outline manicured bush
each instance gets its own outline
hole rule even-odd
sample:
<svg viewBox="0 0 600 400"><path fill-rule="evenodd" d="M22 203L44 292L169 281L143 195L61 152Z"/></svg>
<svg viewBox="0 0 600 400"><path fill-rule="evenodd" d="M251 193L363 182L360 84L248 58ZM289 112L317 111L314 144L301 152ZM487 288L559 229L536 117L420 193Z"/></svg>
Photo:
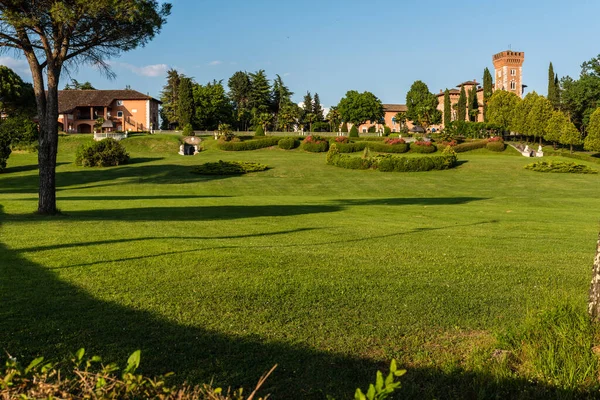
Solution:
<svg viewBox="0 0 600 400"><path fill-rule="evenodd" d="M454 147L454 151L458 153L465 152L482 148L484 148L488 145L488 140L480 140L476 141L472 141L459 144L455 146Z"/></svg>
<svg viewBox="0 0 600 400"><path fill-rule="evenodd" d="M412 172L449 169L457 165L457 158L455 153L447 153L440 156L416 157L397 157L389 155L373 157L358 157L345 155L339 152L337 144L333 144L328 152L326 160L327 164L349 169L370 169L368 168L378 169L383 172Z"/></svg>
<svg viewBox="0 0 600 400"><path fill-rule="evenodd" d="M577 164L573 162L553 161L545 162L547 161L539 161L527 165L525 168L534 171L539 172L562 173L596 174L598 173L598 171L587 166L581 164Z"/></svg>
<svg viewBox="0 0 600 400"><path fill-rule="evenodd" d="M121 143L111 138L107 138L100 141L89 144L85 144L79 147L76 153L75 165L86 167L101 167L116 166L126 164L129 160L129 155Z"/></svg>
<svg viewBox="0 0 600 400"><path fill-rule="evenodd" d="M184 128L182 134L184 136L195 136L195 133L191 124L187 124Z"/></svg>
<svg viewBox="0 0 600 400"><path fill-rule="evenodd" d="M389 136L391 133L391 128L387 126L384 126L384 134L385 136Z"/></svg>
<svg viewBox="0 0 600 400"><path fill-rule="evenodd" d="M369 149L376 152L385 153L403 153L408 152L409 148L409 144L405 143L402 139L398 139L403 141L393 144L387 144L383 143L369 142L368 145Z"/></svg>
<svg viewBox="0 0 600 400"><path fill-rule="evenodd" d="M411 152L420 153L433 153L437 151L437 147L430 141L416 141L410 144L410 148Z"/></svg>
<svg viewBox="0 0 600 400"><path fill-rule="evenodd" d="M260 124L256 129L255 131L255 135L256 137L265 136L265 133L263 128Z"/></svg>
<svg viewBox="0 0 600 400"><path fill-rule="evenodd" d="M341 132L344 133L348 133L348 127L347 123L343 122L345 123L342 123L341 128Z"/></svg>
<svg viewBox="0 0 600 400"><path fill-rule="evenodd" d="M6 167L8 159L12 151L11 146L11 138L8 134L4 134L0 131L0 172L2 172Z"/></svg>
<svg viewBox="0 0 600 400"><path fill-rule="evenodd" d="M355 138L351 140L353 141L359 141L378 142L382 142L387 138L383 137L376 136L374 137L365 137Z"/></svg>
<svg viewBox="0 0 600 400"><path fill-rule="evenodd" d="M491 141L486 144L486 149L491 150L489 151L501 152L505 150L506 146L504 142L502 141Z"/></svg>
<svg viewBox="0 0 600 400"><path fill-rule="evenodd" d="M233 161L224 161L220 160L216 162L205 163L194 168L192 172L201 175L239 175L254 172L261 172L270 168L266 165L257 163Z"/></svg>
<svg viewBox="0 0 600 400"><path fill-rule="evenodd" d="M329 142L325 139L319 136L311 135L306 137L302 143L301 148L306 151L311 152L324 152L328 151L329 147Z"/></svg>
<svg viewBox="0 0 600 400"><path fill-rule="evenodd" d="M282 149L289 150L293 149L299 146L300 143L297 139L290 137L278 140L278 147Z"/></svg>
<svg viewBox="0 0 600 400"><path fill-rule="evenodd" d="M359 135L357 127L354 125L353 125L350 130L349 133L349 137L359 137Z"/></svg>
<svg viewBox="0 0 600 400"><path fill-rule="evenodd" d="M222 142L217 145L219 149L227 151L240 151L255 150L278 145L278 142L283 138L271 136L258 139L247 140L236 142L237 141Z"/></svg>
<svg viewBox="0 0 600 400"><path fill-rule="evenodd" d="M337 146L340 153L352 153L362 151L366 148L368 143L366 142L351 142L349 143L336 143Z"/></svg>
<svg viewBox="0 0 600 400"><path fill-rule="evenodd" d="M348 137L346 136L338 136L333 140L337 143L348 143L350 141Z"/></svg>

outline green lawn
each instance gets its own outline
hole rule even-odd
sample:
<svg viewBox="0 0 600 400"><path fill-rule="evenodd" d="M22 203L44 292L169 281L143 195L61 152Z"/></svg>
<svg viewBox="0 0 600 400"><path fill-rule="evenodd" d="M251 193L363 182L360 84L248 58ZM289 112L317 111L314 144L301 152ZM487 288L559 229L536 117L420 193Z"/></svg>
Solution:
<svg viewBox="0 0 600 400"><path fill-rule="evenodd" d="M539 174L522 168L531 161L511 150L498 154L482 150L459 154L462 164L454 170L411 173L343 170L325 164L325 155L272 149L233 153L216 150L212 140L207 142L208 150L194 157L179 157L176 136L134 137L123 142L132 155L132 164L115 168L85 169L73 166L75 148L88 137L61 138L57 168L58 204L64 215L52 218L33 215L37 202L36 154L12 154L0 185L0 349L25 360L38 354L59 355L83 347L112 361L121 360L140 347L144 373L175 371L180 379L250 388L273 364L280 364L263 391L279 398L351 397L357 385L363 387L394 357L409 369L405 395L417 398L464 398L451 390L453 376L473 349L490 345L495 334L522 323L528 313L567 303L584 309L600 216L600 175ZM218 159L260 162L273 167L268 171L236 177L203 177L189 173L194 165Z"/></svg>

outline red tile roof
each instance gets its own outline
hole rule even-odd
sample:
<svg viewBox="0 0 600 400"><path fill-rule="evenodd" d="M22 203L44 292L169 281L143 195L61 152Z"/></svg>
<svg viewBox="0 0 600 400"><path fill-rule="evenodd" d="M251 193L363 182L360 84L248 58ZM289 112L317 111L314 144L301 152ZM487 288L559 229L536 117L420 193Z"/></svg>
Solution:
<svg viewBox="0 0 600 400"><path fill-rule="evenodd" d="M407 106L402 104L383 104L384 112L406 112L407 110Z"/></svg>
<svg viewBox="0 0 600 400"><path fill-rule="evenodd" d="M134 90L62 90L58 92L59 113L61 114L70 112L77 107L87 107L98 106L107 107L115 100L152 100L159 101L149 96Z"/></svg>

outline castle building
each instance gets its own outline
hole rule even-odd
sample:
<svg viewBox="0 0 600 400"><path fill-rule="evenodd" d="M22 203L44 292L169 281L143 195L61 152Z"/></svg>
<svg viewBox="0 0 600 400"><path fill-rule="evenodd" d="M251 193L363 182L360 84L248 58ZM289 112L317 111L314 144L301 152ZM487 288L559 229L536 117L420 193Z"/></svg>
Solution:
<svg viewBox="0 0 600 400"><path fill-rule="evenodd" d="M495 90L504 90L512 92L522 98L524 86L522 80L522 66L524 62L524 52L516 52L508 50L498 53L493 56L493 62L495 70Z"/></svg>

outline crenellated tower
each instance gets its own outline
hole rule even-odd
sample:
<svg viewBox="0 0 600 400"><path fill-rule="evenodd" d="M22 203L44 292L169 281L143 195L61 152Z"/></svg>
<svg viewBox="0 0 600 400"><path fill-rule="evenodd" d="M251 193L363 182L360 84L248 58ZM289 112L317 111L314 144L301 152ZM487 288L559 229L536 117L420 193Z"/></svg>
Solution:
<svg viewBox="0 0 600 400"><path fill-rule="evenodd" d="M504 90L512 92L516 94L521 98L523 94L522 67L525 57L523 52L517 52L509 50L495 54L493 57L493 62L495 70L495 90Z"/></svg>

